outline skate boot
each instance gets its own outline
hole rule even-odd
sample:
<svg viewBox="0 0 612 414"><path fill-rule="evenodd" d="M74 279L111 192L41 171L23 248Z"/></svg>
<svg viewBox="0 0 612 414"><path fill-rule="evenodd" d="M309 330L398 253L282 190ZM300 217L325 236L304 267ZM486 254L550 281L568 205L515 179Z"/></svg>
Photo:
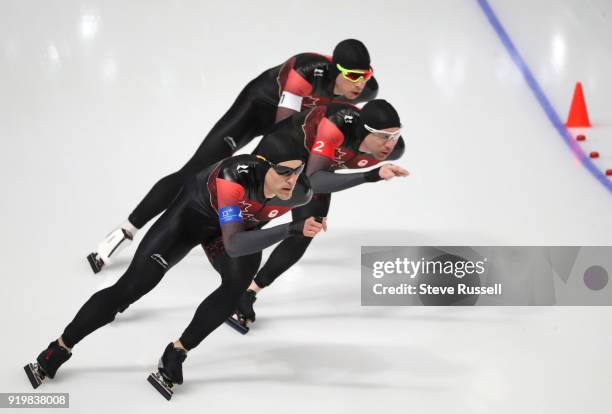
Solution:
<svg viewBox="0 0 612 414"><path fill-rule="evenodd" d="M226 323L239 332L244 335L249 331L248 323L256 321L256 316L253 305L256 300L256 292L250 289L249 289L240 297L235 314L226 319Z"/></svg>
<svg viewBox="0 0 612 414"><path fill-rule="evenodd" d="M133 240L133 234L129 231L122 228L118 228L111 233L99 244L96 252L93 252L86 257L94 273L98 273L102 268L110 263L110 257L118 253L129 244L129 242Z"/></svg>
<svg viewBox="0 0 612 414"><path fill-rule="evenodd" d="M149 383L155 387L158 392L168 400L170 400L173 394L172 388L174 384L183 384L182 364L186 358L187 354L184 350L174 347L173 343L170 343L166 348L158 364L158 372L151 373L147 379Z"/></svg>
<svg viewBox="0 0 612 414"><path fill-rule="evenodd" d="M42 352L40 354L37 358L37 362L26 365L24 369L34 389L41 385L42 381L48 376L49 378L53 379L59 367L71 357L71 353L59 345L58 341L56 340L49 344L48 348Z"/></svg>

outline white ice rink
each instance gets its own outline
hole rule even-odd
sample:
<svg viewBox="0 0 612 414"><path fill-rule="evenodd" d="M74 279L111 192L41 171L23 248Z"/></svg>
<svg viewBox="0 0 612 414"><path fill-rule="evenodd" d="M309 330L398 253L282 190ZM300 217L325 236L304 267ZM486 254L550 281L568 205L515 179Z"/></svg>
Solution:
<svg viewBox="0 0 612 414"><path fill-rule="evenodd" d="M131 257L134 245L109 270L94 276L84 258L104 235L123 220L156 180L177 169L192 155L206 133L252 77L301 51L331 52L337 42L348 37L360 38L369 48L382 96L400 111L408 151L400 163L411 171L411 177L369 185L333 195L328 232L315 241L303 260L258 297L258 321L244 338L223 325L190 354L185 364L185 381L168 404L145 380L167 343L180 335L201 300L213 290L220 280L199 248L167 274L160 285L111 324L82 341L56 378L37 389L41 392L69 392L71 412L336 413L609 413L612 406L612 307L419 308L415 307L360 307L360 245L612 245L612 192L580 163L554 127L476 0L314 1L254 2L52 0L1 0L0 5L0 212L2 280L1 293L0 392L32 392L22 367L59 334L90 294L120 277ZM559 117L565 121L575 82L582 81L593 126L581 148L602 153L593 163L601 171L612 168L612 4L611 0L490 0L491 6Z"/></svg>

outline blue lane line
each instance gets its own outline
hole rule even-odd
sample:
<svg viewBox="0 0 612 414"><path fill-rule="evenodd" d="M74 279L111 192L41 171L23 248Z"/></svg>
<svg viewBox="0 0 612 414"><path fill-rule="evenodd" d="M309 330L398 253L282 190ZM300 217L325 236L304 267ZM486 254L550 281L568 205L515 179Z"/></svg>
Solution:
<svg viewBox="0 0 612 414"><path fill-rule="evenodd" d="M544 93L524 60L521 56L491 7L487 0L477 0L480 6L506 49L523 76L547 116L561 137L586 169L612 193L612 181L593 163L589 157L576 142L552 106L550 102Z"/></svg>

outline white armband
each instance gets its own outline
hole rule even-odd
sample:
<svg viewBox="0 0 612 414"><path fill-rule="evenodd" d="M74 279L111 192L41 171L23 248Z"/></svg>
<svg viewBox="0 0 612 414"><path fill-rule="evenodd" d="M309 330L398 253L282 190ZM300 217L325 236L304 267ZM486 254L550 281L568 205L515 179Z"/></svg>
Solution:
<svg viewBox="0 0 612 414"><path fill-rule="evenodd" d="M280 100L278 106L290 109L301 113L301 109L302 101L303 97L299 96L287 91L283 91L281 95Z"/></svg>

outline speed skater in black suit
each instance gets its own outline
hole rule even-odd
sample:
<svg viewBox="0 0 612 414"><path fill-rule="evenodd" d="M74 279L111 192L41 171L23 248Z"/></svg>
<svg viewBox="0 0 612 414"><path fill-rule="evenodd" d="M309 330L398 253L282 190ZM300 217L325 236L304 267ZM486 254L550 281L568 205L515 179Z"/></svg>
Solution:
<svg viewBox="0 0 612 414"><path fill-rule="evenodd" d="M298 112L331 102L360 103L376 98L379 86L373 75L369 52L363 43L354 39L346 39L336 46L331 57L313 53L302 53L292 57L282 64L267 70L247 84L229 109L210 131L191 159L179 170L163 178L156 183L120 227L112 231L87 258L93 271L97 273L133 239L137 231L153 218L167 208L178 193L185 177L200 171L214 163L230 156L254 138L267 132L278 122Z"/></svg>
<svg viewBox="0 0 612 414"><path fill-rule="evenodd" d="M261 250L295 234L313 238L326 226L311 217L264 229L264 225L294 208L310 202L312 191L308 178L302 172L305 166L300 152L287 146L280 148L271 143L271 147L261 146L261 155L240 155L219 162L196 174L187 177L180 193L170 206L148 231L140 244L128 269L114 285L96 292L80 309L58 338L42 351L35 362L24 367L32 386L37 388L45 377L54 378L59 367L72 356L72 348L88 335L113 321L118 311L135 302L158 284L169 269L178 263L191 249L199 244L203 245L210 261L221 277L221 285L199 304L192 320L179 338L167 346L160 360L158 372L151 374L149 380L168 400L172 394L172 385L183 383L182 366L188 351L196 347L232 313L240 296L248 286L258 269L261 258Z"/></svg>
<svg viewBox="0 0 612 414"><path fill-rule="evenodd" d="M274 140L276 147L301 147L307 160L306 174L310 179L315 193L310 203L292 210L292 216L294 220L312 216L324 217L328 214L331 197L330 193L350 188L364 183L390 179L408 175L407 171L396 165L388 163L364 173L336 174L332 171L343 168L353 169L373 166L385 160L396 160L404 153L404 143L401 137L401 122L398 114L391 104L384 100L377 99L367 103L361 110L349 104L328 104L294 116L277 125L275 131L283 134L272 134L263 138L260 145L271 146L270 142ZM296 263L304 254L312 239L297 235L283 240L274 250L265 264L259 271L247 290L240 299L234 317L228 318L227 323L242 334L248 333L248 324L256 319L254 308L257 293L271 284L278 277ZM290 137L289 141L282 138Z"/></svg>

